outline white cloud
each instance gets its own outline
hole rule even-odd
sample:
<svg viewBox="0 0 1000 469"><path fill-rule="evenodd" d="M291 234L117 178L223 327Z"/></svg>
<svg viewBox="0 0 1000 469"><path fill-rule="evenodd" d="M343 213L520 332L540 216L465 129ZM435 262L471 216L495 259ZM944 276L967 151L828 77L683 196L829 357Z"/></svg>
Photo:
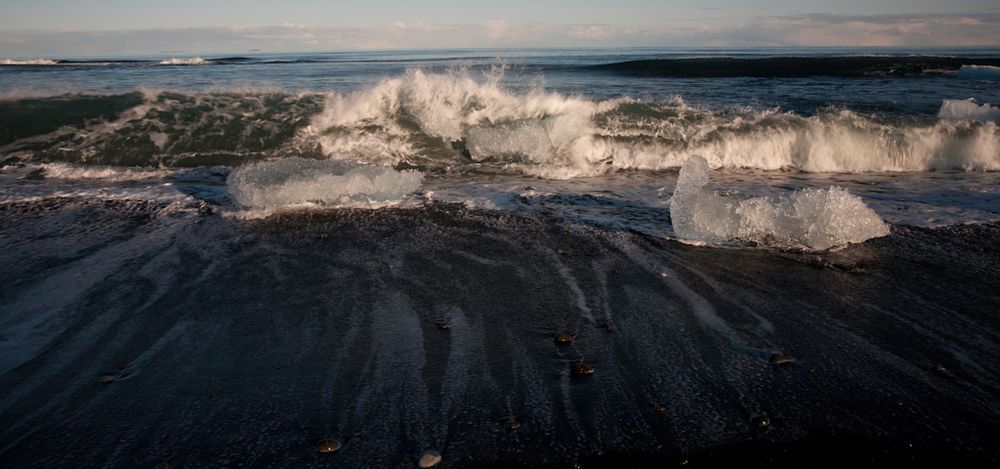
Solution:
<svg viewBox="0 0 1000 469"><path fill-rule="evenodd" d="M489 20L484 25L487 37L493 40L502 40L508 33L508 24L502 20Z"/></svg>
<svg viewBox="0 0 1000 469"><path fill-rule="evenodd" d="M568 33L569 37L584 39L599 39L612 37L613 34L609 31L607 26L601 25L579 25L571 28Z"/></svg>
<svg viewBox="0 0 1000 469"><path fill-rule="evenodd" d="M882 15L870 16L821 14L759 17L728 24L705 22L670 23L646 27L595 24L570 25L516 24L499 19L477 24L436 24L399 21L381 26L328 28L289 23L271 26L236 25L222 28L190 28L94 32L0 31L0 43L7 45L3 53L12 56L131 54L148 54L168 50L181 50L192 53L217 53L259 49L271 52L363 49L475 47L589 46L968 46L1000 44L1000 13L976 15Z"/></svg>
<svg viewBox="0 0 1000 469"><path fill-rule="evenodd" d="M967 15L856 15L812 14L792 16L759 18L741 27L728 31L727 34L753 44L773 45L856 46L971 46L1000 44L1000 15L989 14L972 17Z"/></svg>

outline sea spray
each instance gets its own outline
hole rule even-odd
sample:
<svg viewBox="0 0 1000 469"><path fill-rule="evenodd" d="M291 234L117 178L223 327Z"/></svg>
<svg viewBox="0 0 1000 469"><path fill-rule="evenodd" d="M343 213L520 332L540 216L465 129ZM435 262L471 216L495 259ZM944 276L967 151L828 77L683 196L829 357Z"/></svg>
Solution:
<svg viewBox="0 0 1000 469"><path fill-rule="evenodd" d="M692 155L704 156L712 168L795 169L808 172L904 172L953 169L974 170L1000 170L1000 129L991 122L943 118L935 122L894 122L844 109L830 109L809 117L778 109L707 109L689 104L679 97L665 102L645 102L627 98L596 100L533 89L519 94L502 87L502 76L493 75L477 80L466 72L434 73L414 70L349 94L329 94L323 112L317 114L301 135L319 141L325 154L383 164L458 165L473 161L478 167L555 179L598 175L619 169L655 170L678 167Z"/></svg>
<svg viewBox="0 0 1000 469"><path fill-rule="evenodd" d="M596 176L624 169L653 170L677 168L692 155L704 156L710 167L850 173L955 170L1000 171L1000 129L997 125L997 108L986 103L947 100L942 103L938 119L898 119L831 107L810 116L777 108L709 108L688 104L681 97L652 103L629 98L601 100L533 88L519 93L504 87L499 76L474 77L468 72L432 73L412 70L346 94L232 92L190 93L156 92L111 96L65 96L31 100L0 101L0 126L15 130L0 134L0 155L14 155L38 162L55 161L110 165L157 166L238 165L248 161L291 156L323 157L386 166L406 166L428 171L461 170L518 174L554 179ZM94 109L75 118L56 118L79 108ZM120 113L117 119L109 115L108 107ZM33 115L33 109L45 109L45 115Z"/></svg>
<svg viewBox="0 0 1000 469"><path fill-rule="evenodd" d="M1000 122L1000 108L986 104L980 104L973 99L966 100L944 100L939 110L938 115L940 119L946 120L959 121L963 120L995 123Z"/></svg>

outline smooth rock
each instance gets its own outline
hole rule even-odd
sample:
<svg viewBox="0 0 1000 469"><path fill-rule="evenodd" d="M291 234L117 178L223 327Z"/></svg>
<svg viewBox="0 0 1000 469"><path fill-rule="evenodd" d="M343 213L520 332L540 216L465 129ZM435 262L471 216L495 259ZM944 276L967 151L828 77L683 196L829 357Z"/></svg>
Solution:
<svg viewBox="0 0 1000 469"><path fill-rule="evenodd" d="M591 364L584 362L574 362L571 366L571 370L572 374L577 375L589 375L594 373L594 368Z"/></svg>
<svg viewBox="0 0 1000 469"><path fill-rule="evenodd" d="M765 414L752 417L751 422L754 427L763 429L769 426L770 422L769 417Z"/></svg>
<svg viewBox="0 0 1000 469"><path fill-rule="evenodd" d="M768 362L773 365L780 365L794 362L795 361L794 357L789 356L779 352L772 354Z"/></svg>
<svg viewBox="0 0 1000 469"><path fill-rule="evenodd" d="M442 458L441 454L433 450L428 450L423 454L419 460L419 468L430 468L435 466L441 462Z"/></svg>
<svg viewBox="0 0 1000 469"><path fill-rule="evenodd" d="M338 440L334 439L325 439L317 443L317 448L320 453L333 453L337 451L341 448L341 444Z"/></svg>
<svg viewBox="0 0 1000 469"><path fill-rule="evenodd" d="M570 344L574 340L574 336L566 333L560 333L554 336L554 340L556 344L563 345Z"/></svg>
<svg viewBox="0 0 1000 469"><path fill-rule="evenodd" d="M437 327L442 330L446 330L451 328L454 324L454 322L449 320L443 320L434 323L436 327Z"/></svg>

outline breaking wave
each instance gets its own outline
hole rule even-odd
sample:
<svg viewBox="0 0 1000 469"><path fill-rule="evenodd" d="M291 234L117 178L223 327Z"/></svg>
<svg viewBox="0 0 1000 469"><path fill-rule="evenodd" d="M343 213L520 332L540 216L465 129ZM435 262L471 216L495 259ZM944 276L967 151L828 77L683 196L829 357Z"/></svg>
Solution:
<svg viewBox="0 0 1000 469"><path fill-rule="evenodd" d="M926 123L882 121L846 110L833 110L807 117L779 110L710 110L691 106L679 99L665 103L645 103L630 99L595 101L538 90L515 95L502 88L495 76L480 82L461 74L431 74L413 71L402 77L385 80L375 86L347 95L331 95L322 111L305 131L317 139L326 153L392 164L467 164L554 178L596 175L615 169L660 169L678 167L693 154L703 155L714 168L794 169L811 172L921 171L940 169L1000 170L1000 131L994 123L948 120Z"/></svg>
<svg viewBox="0 0 1000 469"><path fill-rule="evenodd" d="M1000 122L1000 108L995 107L988 104L979 104L973 99L967 100L945 100L940 109L938 115L940 119L957 120L968 120L984 122Z"/></svg>
<svg viewBox="0 0 1000 469"><path fill-rule="evenodd" d="M860 242L889 234L889 228L873 210L860 198L839 187L823 189L803 189L785 197L773 199L764 197L741 199L716 194L703 189L709 181L709 168L706 160L698 156L692 156L683 164L670 205L671 224L679 239L686 242L714 244L727 244L737 242L748 242L766 246L823 250Z"/></svg>
<svg viewBox="0 0 1000 469"><path fill-rule="evenodd" d="M33 66L56 65L59 63L53 60L47 59L32 59L22 60L2 59L0 62L0 66Z"/></svg>
<svg viewBox="0 0 1000 469"><path fill-rule="evenodd" d="M45 163L40 166L43 176L47 178L66 179L98 179L108 181L129 181L161 178L173 174L172 170L146 168L103 166L82 166L63 163Z"/></svg>
<svg viewBox="0 0 1000 469"><path fill-rule="evenodd" d="M200 57L194 57L192 58L170 58L159 62L160 65L203 65L212 63Z"/></svg>
<svg viewBox="0 0 1000 469"><path fill-rule="evenodd" d="M535 89L517 94L503 86L501 71L475 77L468 72L434 73L413 70L352 93L298 94L247 92L189 94L166 92L149 92L110 96L71 96L0 101L0 157L41 162L55 161L104 165L171 166L239 165L258 160L298 156L333 159L430 171L467 171L512 173L559 179L597 175L621 169L655 170L680 167L691 155L703 156L711 168L744 168L814 172L898 172L944 170L1000 170L1000 134L992 105L949 100L943 103L938 118L881 118L843 109L829 109L809 116L777 109L737 108L710 109L691 105L678 98L664 102L645 102L632 99L596 100Z"/></svg>

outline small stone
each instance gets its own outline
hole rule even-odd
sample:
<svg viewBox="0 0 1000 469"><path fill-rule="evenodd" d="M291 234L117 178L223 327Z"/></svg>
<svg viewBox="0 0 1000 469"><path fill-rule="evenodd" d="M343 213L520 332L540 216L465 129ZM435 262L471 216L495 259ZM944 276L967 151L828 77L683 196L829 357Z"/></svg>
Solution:
<svg viewBox="0 0 1000 469"><path fill-rule="evenodd" d="M428 450L423 454L419 460L419 467L424 469L433 467L440 463L442 459L441 454L433 450Z"/></svg>
<svg viewBox="0 0 1000 469"><path fill-rule="evenodd" d="M779 352L772 354L768 362L773 365L780 365L794 362L796 360L792 357Z"/></svg>
<svg viewBox="0 0 1000 469"><path fill-rule="evenodd" d="M666 413L667 409L667 408L664 404L660 403L659 403L655 405L655 410L658 414L662 414Z"/></svg>
<svg viewBox="0 0 1000 469"><path fill-rule="evenodd" d="M337 451L341 448L341 444L338 440L334 439L324 439L317 443L317 448L319 452L324 454L333 453Z"/></svg>
<svg viewBox="0 0 1000 469"><path fill-rule="evenodd" d="M605 322L601 327L606 332L613 332L617 329L616 328L613 324L609 322Z"/></svg>
<svg viewBox="0 0 1000 469"><path fill-rule="evenodd" d="M511 432L518 430L521 426L521 423L513 419L509 419L506 424L506 429Z"/></svg>
<svg viewBox="0 0 1000 469"><path fill-rule="evenodd" d="M661 272L661 274L660 274L662 278L666 278L670 275L666 272Z"/></svg>
<svg viewBox="0 0 1000 469"><path fill-rule="evenodd" d="M103 384L110 384L114 382L119 379L118 375L107 374L100 377L98 381Z"/></svg>
<svg viewBox="0 0 1000 469"><path fill-rule="evenodd" d="M560 333L556 335L555 334L554 339L555 343L559 345L571 344L575 337L567 333Z"/></svg>
<svg viewBox="0 0 1000 469"><path fill-rule="evenodd" d="M572 374L577 375L589 375L594 373L594 368L591 364L584 362L574 362L571 366L571 370Z"/></svg>
<svg viewBox="0 0 1000 469"><path fill-rule="evenodd" d="M454 326L454 322L450 320L443 320L434 323L436 327L437 327L442 330L446 330L449 329Z"/></svg>
<svg viewBox="0 0 1000 469"><path fill-rule="evenodd" d="M757 428L761 428L762 429L767 427L770 425L770 421L766 413L761 415L755 416L751 419L751 423Z"/></svg>
<svg viewBox="0 0 1000 469"><path fill-rule="evenodd" d="M932 370L935 373L941 375L947 375L948 371L946 367L939 363L937 363Z"/></svg>

